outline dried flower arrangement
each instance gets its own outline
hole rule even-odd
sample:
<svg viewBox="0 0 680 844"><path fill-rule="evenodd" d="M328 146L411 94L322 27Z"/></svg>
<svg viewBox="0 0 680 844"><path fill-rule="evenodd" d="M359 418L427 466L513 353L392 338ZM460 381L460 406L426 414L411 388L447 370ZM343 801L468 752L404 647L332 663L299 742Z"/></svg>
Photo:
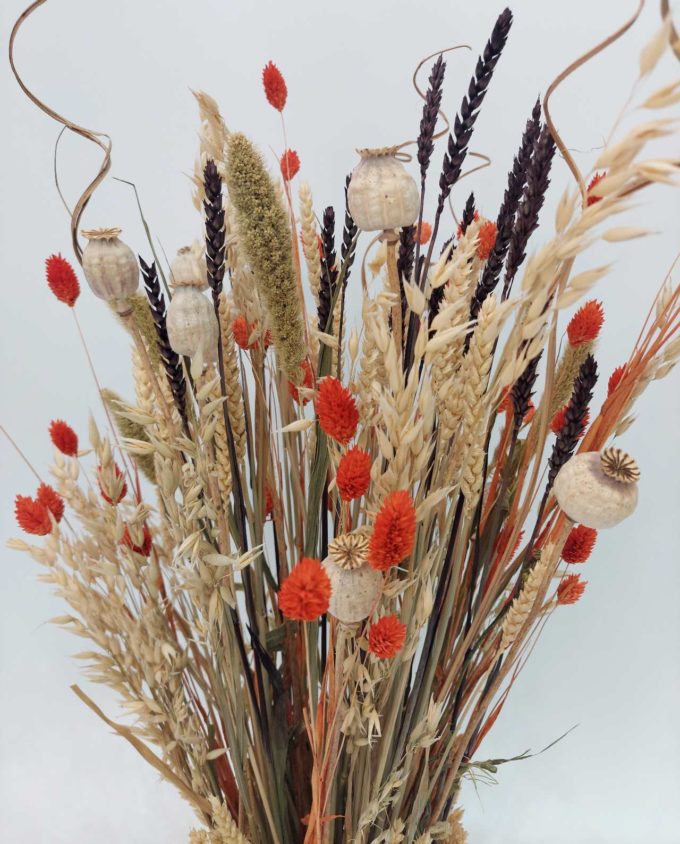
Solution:
<svg viewBox="0 0 680 844"><path fill-rule="evenodd" d="M69 423L54 419L48 431L55 450L52 486L41 481L34 496L16 495L16 519L23 533L45 537L42 545L11 541L45 567L42 576L71 607L56 623L92 643L82 657L89 677L116 690L135 725L114 724L78 686L78 696L182 793L205 825L191 833L192 844L466 841L457 800L462 779L490 767L478 754L549 615L581 598L587 584L570 568L590 558L599 530L616 525L636 509L640 472L634 459L611 441L633 424L632 406L652 380L664 378L680 356L680 291L665 280L627 361L609 377L607 398L599 409L591 402L598 374L594 348L605 317L598 300L585 301L569 319L561 349L558 325L563 312L580 302L610 268L572 269L598 238L614 244L644 237L646 230L611 224L652 183L673 184L680 168L674 160L642 157L648 144L675 131L656 111L680 102L679 83L655 91L641 105L654 116L609 139L584 179L551 121L548 98L563 78L630 28L637 15L558 78L527 120L495 221L482 216L471 196L453 227L446 214L451 188L463 178L473 127L510 31L513 15L505 9L493 27L452 128L441 111L445 55L434 56L416 144L419 182L409 174L404 146L364 150L348 182L339 255L333 207L316 216L309 185L302 183L296 203L291 186L302 165L296 150L284 149L275 179L251 139L228 129L213 98L197 92L201 131L193 201L203 217L204 240L180 249L168 268L135 256L114 227L89 230L81 250L77 228L88 198L109 167L110 144L58 116L22 87L37 105L105 150L103 168L72 214L72 241L89 289L112 306L132 340L133 402L100 388L109 433L89 421L89 451ZM553 232L529 255L529 239L537 228L557 148L568 162L578 186L561 194ZM81 286L72 264L55 254L46 260L47 287L75 314ZM447 136L432 224L423 219L427 181L437 138ZM640 76L647 76L669 44L680 53L669 18L640 58ZM283 115L288 93L282 72L271 62L262 71L265 100ZM352 326L348 295L362 299L360 327ZM358 268L354 260L364 231L373 234ZM15 25L9 51L21 24L44 0L37 0Z"/></svg>

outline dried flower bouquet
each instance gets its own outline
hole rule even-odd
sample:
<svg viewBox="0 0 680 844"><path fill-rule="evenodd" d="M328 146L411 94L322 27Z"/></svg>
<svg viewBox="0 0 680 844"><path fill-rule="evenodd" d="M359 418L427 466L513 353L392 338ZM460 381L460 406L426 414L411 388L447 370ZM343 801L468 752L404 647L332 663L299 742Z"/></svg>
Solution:
<svg viewBox="0 0 680 844"><path fill-rule="evenodd" d="M77 229L88 198L109 167L109 142L53 113L20 84L38 106L105 150L103 168L72 214L75 257L92 292L109 304L132 339L133 400L100 388L108 431L90 419L87 449L74 421L52 421L53 483L16 498L16 519L24 533L44 537L43 545L12 541L44 567L42 576L70 606L55 622L91 643L82 654L87 676L116 690L133 724L114 723L78 686L75 693L189 800L205 826L191 833L191 843L396 842L466 841L457 800L462 778L495 768L479 751L545 622L553 612L582 598L586 584L573 569L591 556L599 530L615 525L635 510L639 467L614 441L633 423L632 407L651 381L666 376L680 355L678 289L664 281L627 361L610 374L603 406L591 402L598 375L595 346L604 318L602 305L587 295L610 268L589 266L588 249L595 241L628 242L648 232L614 222L649 185L676 182L678 163L646 154L648 146L676 129L659 111L680 102L678 82L644 98L645 118L623 133L615 129L584 178L549 117L549 95L565 76L629 28L637 16L558 79L527 119L496 216L485 218L471 193L459 221L449 219L450 190L463 178L473 127L512 26L506 9L493 27L452 127L441 110L446 61L434 56L415 149L417 181L405 165L405 146L364 150L347 183L342 233L330 206L317 216L308 184L292 189L301 164L297 152L285 148L276 178L249 137L228 129L213 98L197 92L201 145L193 200L203 219L204 239L180 250L168 268L151 255L138 259L113 227L89 230L82 249ZM577 181L563 191L552 232L527 245L538 226L557 147ZM45 264L51 293L76 314L81 282L69 261L55 254ZM645 78L676 36L668 19L640 57L640 76ZM265 97L283 116L288 90L279 69L270 62L262 73ZM446 142L440 171L428 180L438 137ZM433 221L423 220L426 188L437 196ZM361 320L353 325L349 301L361 298Z"/></svg>

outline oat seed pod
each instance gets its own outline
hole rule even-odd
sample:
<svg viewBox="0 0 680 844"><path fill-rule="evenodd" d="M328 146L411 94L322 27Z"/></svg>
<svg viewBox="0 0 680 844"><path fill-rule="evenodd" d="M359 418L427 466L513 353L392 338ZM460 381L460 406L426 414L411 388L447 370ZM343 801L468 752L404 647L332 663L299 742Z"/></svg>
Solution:
<svg viewBox="0 0 680 844"><path fill-rule="evenodd" d="M167 331L171 347L178 354L193 358L200 352L204 362L214 362L217 358L218 325L212 304L196 287L178 287L168 307L167 318Z"/></svg>
<svg viewBox="0 0 680 844"><path fill-rule="evenodd" d="M82 266L87 281L95 296L113 304L121 312L127 309L125 300L139 288L139 268L135 256L130 248L119 239L121 228L101 228L82 231L82 235L89 240L82 254Z"/></svg>
<svg viewBox="0 0 680 844"><path fill-rule="evenodd" d="M419 207L419 191L416 182L396 156L396 147L359 150L360 160L353 170L347 191L347 199L350 213L357 226L364 231L380 231L400 228L412 225L418 217Z"/></svg>
<svg viewBox="0 0 680 844"><path fill-rule="evenodd" d="M229 134L227 145L228 157L226 172L229 195L236 211L239 233L256 280L257 287L270 315L274 344L279 362L287 378L297 385L302 377L301 366L307 355L301 305L292 259L291 235L286 214L278 199L276 190L261 156L247 137L238 133Z"/></svg>
<svg viewBox="0 0 680 844"><path fill-rule="evenodd" d="M637 479L640 473L634 460L618 449L607 449L603 452L588 452L577 454L567 461L557 474L554 485L554 492L560 507L572 520L591 528L600 529L614 526L633 513L637 505L638 496Z"/></svg>
<svg viewBox="0 0 680 844"><path fill-rule="evenodd" d="M366 533L361 530L339 536L329 544L328 555L322 564L331 582L331 596L328 612L344 624L356 624L366 619L374 609L379 599L383 584L383 576L381 572L370 567L367 562L368 540Z"/></svg>

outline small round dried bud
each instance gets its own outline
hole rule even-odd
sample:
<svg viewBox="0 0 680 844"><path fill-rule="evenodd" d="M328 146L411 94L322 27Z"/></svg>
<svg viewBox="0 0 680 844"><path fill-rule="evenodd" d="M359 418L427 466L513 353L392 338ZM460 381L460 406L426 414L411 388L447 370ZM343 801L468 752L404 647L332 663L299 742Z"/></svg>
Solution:
<svg viewBox="0 0 680 844"><path fill-rule="evenodd" d="M553 489L559 505L571 520L597 530L614 526L633 513L637 505L638 491L636 482L622 483L606 474L603 468L602 455L598 452L584 452L575 455L565 463L556 476Z"/></svg>
<svg viewBox="0 0 680 844"><path fill-rule="evenodd" d="M369 544L368 537L365 532L358 531L341 535L331 541L328 548L328 559L341 569L349 571L359 568L366 563Z"/></svg>
<svg viewBox="0 0 680 844"><path fill-rule="evenodd" d="M601 457L601 464L605 475L621 483L627 484L637 482L640 477L640 471L635 460L622 450L616 447L609 447L602 452Z"/></svg>
<svg viewBox="0 0 680 844"><path fill-rule="evenodd" d="M125 300L135 292L139 285L139 267L133 251L119 239L121 228L101 228L81 232L88 241L82 256L82 266L87 281L94 294L103 300L117 304L118 309L122 311L126 307Z"/></svg>
<svg viewBox="0 0 680 844"><path fill-rule="evenodd" d="M194 241L191 245L180 248L171 265L171 283L173 287L194 287L200 290L208 289L207 269L204 249L198 241Z"/></svg>

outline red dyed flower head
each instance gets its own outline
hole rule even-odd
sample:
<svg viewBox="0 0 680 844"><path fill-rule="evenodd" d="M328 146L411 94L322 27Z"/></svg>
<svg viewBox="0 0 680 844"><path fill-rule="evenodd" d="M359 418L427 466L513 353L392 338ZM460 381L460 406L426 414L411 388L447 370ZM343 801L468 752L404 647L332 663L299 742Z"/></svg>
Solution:
<svg viewBox="0 0 680 844"><path fill-rule="evenodd" d="M550 424L550 428L553 433L557 435L564 427L566 420L566 414L569 408L569 403L556 412ZM582 420L580 432L578 434L579 438L583 436L590 420L588 411L587 410Z"/></svg>
<svg viewBox="0 0 680 844"><path fill-rule="evenodd" d="M271 487L267 484L265 487L265 512L264 516L266 518L272 514L274 509L274 496Z"/></svg>
<svg viewBox="0 0 680 844"><path fill-rule="evenodd" d="M284 79L280 71L271 60L264 68L262 76L265 94L268 101L277 111L282 111L285 106L287 98L287 87Z"/></svg>
<svg viewBox="0 0 680 844"><path fill-rule="evenodd" d="M100 492L102 496L109 504L116 505L124 498L127 493L127 485L125 480L123 474L117 464L113 464L113 475L108 471L105 478L103 468L100 464L97 469L97 473Z"/></svg>
<svg viewBox="0 0 680 844"><path fill-rule="evenodd" d="M328 610L331 593L331 585L329 577L318 559L308 558L302 558L281 585L278 598L279 607L284 616L292 620L307 621L314 621Z"/></svg>
<svg viewBox="0 0 680 844"><path fill-rule="evenodd" d="M497 234L497 227L495 222L491 221L487 221L481 225L478 234L478 243L476 251L477 257L483 261L487 260L495 245Z"/></svg>
<svg viewBox="0 0 680 844"><path fill-rule="evenodd" d="M69 262L58 254L49 257L46 261L46 269L47 281L49 288L58 300L66 304L70 307L73 307L80 293L80 286L73 268Z"/></svg>
<svg viewBox="0 0 680 844"><path fill-rule="evenodd" d="M389 615L381 618L370 627L368 639L369 643L369 651L380 659L389 659L394 657L403 647L406 635L406 625L398 621L397 615Z"/></svg>
<svg viewBox="0 0 680 844"><path fill-rule="evenodd" d="M601 303L595 300L590 300L583 305L572 317L567 327L567 333L570 345L576 347L586 342L594 341L598 337L604 321L604 311Z"/></svg>
<svg viewBox="0 0 680 844"><path fill-rule="evenodd" d="M581 581L580 575L567 575L562 579L557 589L557 601L558 605L566 605L576 603L582 596L588 581Z"/></svg>
<svg viewBox="0 0 680 844"><path fill-rule="evenodd" d="M61 521L64 513L64 502L61 496L48 484L41 483L36 494L36 500L46 507L53 515L57 523Z"/></svg>
<svg viewBox="0 0 680 844"><path fill-rule="evenodd" d="M303 371L302 387L311 390L314 383L314 375L311 363L307 358L302 364L301 367ZM302 401L303 406L309 402L310 398L306 396L301 399L298 388L293 382L289 381L288 386L289 393L292 399L298 403Z"/></svg>
<svg viewBox="0 0 680 844"><path fill-rule="evenodd" d="M607 395L609 396L615 391L619 384L624 374L626 366L625 364L622 364L613 371L608 381L608 390Z"/></svg>
<svg viewBox="0 0 680 844"><path fill-rule="evenodd" d="M430 223L423 221L421 225L419 243L423 245L429 242L432 234L432 227Z"/></svg>
<svg viewBox="0 0 680 844"><path fill-rule="evenodd" d="M143 525L142 544L137 546L133 541L128 527L126 524L123 535L121 540L121 544L129 548L133 551L146 557L150 555L153 545L153 540L149 527L145 524Z"/></svg>
<svg viewBox="0 0 680 844"><path fill-rule="evenodd" d="M64 502L60 495L49 485L41 482L34 499L28 496L17 495L15 499L15 516L20 527L27 533L35 535L48 535L52 530L51 514L57 523L61 521L64 511Z"/></svg>
<svg viewBox="0 0 680 844"><path fill-rule="evenodd" d="M336 476L336 482L342 501L349 501L360 498L366 493L370 484L371 456L366 452L356 446L347 451L340 460Z"/></svg>
<svg viewBox="0 0 680 844"><path fill-rule="evenodd" d="M347 444L354 436L358 427L359 416L355 401L350 392L335 377L326 377L320 383L316 403L316 410L320 426L325 433L342 445Z"/></svg>
<svg viewBox="0 0 680 844"><path fill-rule="evenodd" d="M408 492L402 490L391 493L385 499L376 517L373 532L369 541L368 562L374 569L385 571L403 560L410 555L414 545L416 529L416 511L412 500Z"/></svg>
<svg viewBox="0 0 680 844"><path fill-rule="evenodd" d="M44 536L52 532L52 523L50 517L50 511L44 504L27 496L17 495L15 499L15 512L16 520L21 529L28 534Z"/></svg>
<svg viewBox="0 0 680 844"><path fill-rule="evenodd" d="M598 183L606 176L606 171L601 173L596 173L593 177L588 185L586 194L587 198L587 207L601 201L602 197L594 193L593 190Z"/></svg>
<svg viewBox="0 0 680 844"><path fill-rule="evenodd" d="M246 351L254 347L255 344L250 344L249 342L251 335L255 328L255 323L248 323L246 319L243 315L239 315L234 320L232 324L232 331L235 342L240 348Z"/></svg>
<svg viewBox="0 0 680 844"><path fill-rule="evenodd" d="M288 149L282 155L280 159L280 166L282 175L285 181L290 181L296 176L300 168L300 160L296 151Z"/></svg>
<svg viewBox="0 0 680 844"><path fill-rule="evenodd" d="M54 420L50 423L49 430L49 435L54 446L63 454L72 457L77 456L78 448L78 437L72 428L65 422L61 420Z"/></svg>
<svg viewBox="0 0 680 844"><path fill-rule="evenodd" d="M590 557L597 538L597 530L583 525L578 525L572 529L565 543L562 553L562 558L566 563L573 564L583 563Z"/></svg>

